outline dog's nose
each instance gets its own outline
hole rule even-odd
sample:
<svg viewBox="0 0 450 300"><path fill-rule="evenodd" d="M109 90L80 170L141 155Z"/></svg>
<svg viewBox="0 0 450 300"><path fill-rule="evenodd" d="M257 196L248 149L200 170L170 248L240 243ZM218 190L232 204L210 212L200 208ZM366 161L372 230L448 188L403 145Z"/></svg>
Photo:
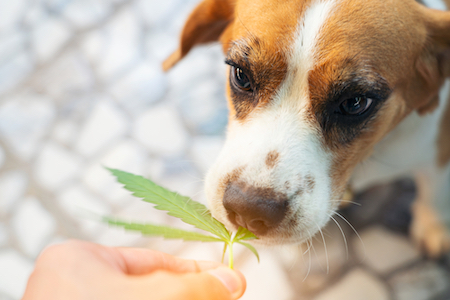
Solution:
<svg viewBox="0 0 450 300"><path fill-rule="evenodd" d="M226 188L223 199L223 204L228 214L229 219L234 225L245 227L255 234L260 235L264 235L268 230L277 226L282 221L285 216L288 204L287 198L284 194L276 193L272 188L257 188L241 183L230 183Z"/></svg>

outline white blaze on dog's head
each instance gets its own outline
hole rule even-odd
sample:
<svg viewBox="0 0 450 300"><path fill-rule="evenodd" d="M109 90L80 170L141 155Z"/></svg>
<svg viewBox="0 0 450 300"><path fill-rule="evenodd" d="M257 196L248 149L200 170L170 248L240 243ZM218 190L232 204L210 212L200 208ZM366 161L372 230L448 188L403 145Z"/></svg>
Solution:
<svg viewBox="0 0 450 300"><path fill-rule="evenodd" d="M270 0L246 1L204 0L193 12L184 29L180 47L165 63L164 67L169 68L188 53L194 45L221 39L229 66L228 98L230 113L226 143L216 163L206 177L206 192L214 216L231 227L242 225L253 231L266 243L300 242L311 236L326 224L338 204L354 167L368 155L375 144L413 109L422 112L433 108L434 96L443 80L442 58L436 58L450 41L450 15L437 15L411 0L388 1L384 0L287 0L282 2ZM436 37L436 43L430 43L429 35Z"/></svg>
<svg viewBox="0 0 450 300"><path fill-rule="evenodd" d="M331 191L330 168L330 157L321 144L320 132L308 113L309 104L308 72L312 70L316 59L315 47L321 29L336 3L334 0L312 2L299 19L297 28L290 38L291 42L285 50L287 68L285 74L281 74L280 83L276 91L270 95L266 105L256 108L249 112L237 110L244 117L231 119L229 124L226 143L218 159L206 177L206 193L211 207L218 219L232 227L238 222L231 223L229 219L230 212L223 206L223 201L230 184L239 184L241 190L248 189L241 196L252 192L249 187L270 190L288 202L284 211L285 217L277 224L276 229L267 231L265 242L297 242L309 237L321 228L329 219ZM253 47L264 47L263 41L251 45L252 40L248 42L244 39L235 43L232 57L245 54L251 56L253 51L259 51ZM264 195L258 195L265 202ZM230 180L230 174L236 174Z"/></svg>

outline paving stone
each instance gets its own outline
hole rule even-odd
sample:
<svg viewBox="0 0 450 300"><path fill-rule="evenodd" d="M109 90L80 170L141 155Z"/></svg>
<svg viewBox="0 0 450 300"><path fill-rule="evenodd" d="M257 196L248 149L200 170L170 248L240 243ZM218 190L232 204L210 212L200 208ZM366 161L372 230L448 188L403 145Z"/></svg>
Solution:
<svg viewBox="0 0 450 300"><path fill-rule="evenodd" d="M215 136L198 136L194 137L192 146L190 152L194 162L205 175L216 160L224 144L224 138Z"/></svg>
<svg viewBox="0 0 450 300"><path fill-rule="evenodd" d="M27 176L24 171L17 170L13 170L3 173L0 177L0 199L3 201L0 201L0 216L3 216L10 212L11 208L18 202L23 195L26 189L28 184L28 180Z"/></svg>
<svg viewBox="0 0 450 300"><path fill-rule="evenodd" d="M84 29L94 25L106 17L111 13L111 8L107 1L99 1L81 0L76 1L70 1L64 8L62 14L73 25L78 29Z"/></svg>
<svg viewBox="0 0 450 300"><path fill-rule="evenodd" d="M214 46L205 48L197 48L192 51L187 58L183 60L167 74L171 89L169 89L168 97L175 99L177 106L181 108L181 112L186 122L190 129L201 134L214 135L223 134L225 128L227 123L228 112L227 103L225 96L225 77L226 71L220 48Z"/></svg>
<svg viewBox="0 0 450 300"><path fill-rule="evenodd" d="M0 64L0 95L10 90L15 87L33 70L34 64L31 55L25 51L21 51L16 54Z"/></svg>
<svg viewBox="0 0 450 300"><path fill-rule="evenodd" d="M223 75L225 76L226 68L222 60L221 62L216 55L220 48L213 52L214 46L207 47L199 47L192 49L187 58L182 60L172 69L167 74L170 86L176 88L177 95L184 98L176 98L180 103L184 102L183 99L185 99L187 95L191 94L193 90L203 86L204 91L208 91L203 82L204 81L211 83L211 75L217 75L218 71L223 71ZM213 86L215 87L220 85L215 82ZM207 87L212 90L214 87Z"/></svg>
<svg viewBox="0 0 450 300"><path fill-rule="evenodd" d="M353 240L353 244L360 259L368 266L379 273L387 273L397 268L420 258L420 254L413 245L409 242L407 238L401 235L389 231L380 226L376 226L359 233L364 244L362 244L360 240L355 237Z"/></svg>
<svg viewBox="0 0 450 300"><path fill-rule="evenodd" d="M57 197L60 205L69 216L79 224L84 232L92 236L99 234L104 229L104 225L97 218L103 216L110 214L111 208L101 201L82 186L75 184L66 188L59 193Z"/></svg>
<svg viewBox="0 0 450 300"><path fill-rule="evenodd" d="M192 175L179 173L180 174L163 177L158 180L157 183L173 191L180 193L181 195L188 196L194 199L199 202L206 204L200 194L203 193L203 189L204 189L202 180Z"/></svg>
<svg viewBox="0 0 450 300"><path fill-rule="evenodd" d="M34 258L38 255L45 245L45 244L56 229L56 223L52 216L48 211L44 209L37 199L33 197L29 197L22 201L12 220L12 224L15 236L24 252L28 254L29 256Z"/></svg>
<svg viewBox="0 0 450 300"><path fill-rule="evenodd" d="M69 120L59 120L53 127L52 137L57 141L67 146L72 146L78 131L78 126L73 122Z"/></svg>
<svg viewBox="0 0 450 300"><path fill-rule="evenodd" d="M188 244L178 253L175 255L184 259L190 259L202 261L209 261L220 262L222 257L223 249L223 243L198 243L194 242ZM228 264L228 259L224 263ZM234 250L236 247L240 247L235 245Z"/></svg>
<svg viewBox="0 0 450 300"><path fill-rule="evenodd" d="M162 156L170 156L181 155L184 150L186 149L188 136L174 108L165 105L161 106L155 107L146 111L139 116L135 122L133 130L133 137L135 138L149 149L153 153Z"/></svg>
<svg viewBox="0 0 450 300"><path fill-rule="evenodd" d="M19 21L23 14L25 9L26 9L27 1L23 0L17 0L13 1L2 1L2 8L0 11L0 32L4 31L9 28L17 26Z"/></svg>
<svg viewBox="0 0 450 300"><path fill-rule="evenodd" d="M16 155L23 159L29 159L34 155L41 139L46 133L53 120L56 113L55 109L51 102L48 98L34 94L21 94L13 97L7 102L0 106L0 133L12 147Z"/></svg>
<svg viewBox="0 0 450 300"><path fill-rule="evenodd" d="M134 3L136 11L147 24L147 25L151 27L161 25L171 18L174 12L184 1L177 0L175 1L166 1L162 2L152 1L140 0Z"/></svg>
<svg viewBox="0 0 450 300"><path fill-rule="evenodd" d="M21 299L25 289L27 281L33 269L32 263L27 260L15 251L11 250L7 250L5 251L0 251L0 293L3 293L15 299Z"/></svg>
<svg viewBox="0 0 450 300"><path fill-rule="evenodd" d="M56 54L69 40L71 36L71 32L69 27L66 23L61 20L57 18L49 18L44 22L34 28L32 32L32 42L35 55L39 62L44 62L48 60Z"/></svg>
<svg viewBox="0 0 450 300"><path fill-rule="evenodd" d="M32 85L35 89L44 92L60 102L67 101L75 96L77 99L80 94L87 93L92 90L94 81L93 74L85 58L77 52L73 51L70 51L53 61L51 65L40 73L38 77L34 78Z"/></svg>
<svg viewBox="0 0 450 300"><path fill-rule="evenodd" d="M246 300L254 299L265 300L274 300L272 299L282 300L293 299L293 289L288 283L288 279L280 264L277 262L276 253L265 249L260 249L259 252L261 259L260 264L252 255L241 265L236 265L236 268L242 272L246 278L247 282L247 291L241 299ZM301 297L301 295L296 295L297 299Z"/></svg>
<svg viewBox="0 0 450 300"><path fill-rule="evenodd" d="M132 140L124 140L105 154L99 161L95 161L92 165L87 168L85 173L82 177L85 185L94 191L102 195L109 203L119 203L130 198L130 193L121 187L123 186L117 182L114 176L102 166L114 168L137 174L143 174L146 160L147 161L148 157L142 146Z"/></svg>
<svg viewBox="0 0 450 300"><path fill-rule="evenodd" d="M5 162L5 153L2 147L0 147L0 169L1 169Z"/></svg>
<svg viewBox="0 0 450 300"><path fill-rule="evenodd" d="M6 228L1 222L0 224L0 247L2 247L6 245L8 241L8 233Z"/></svg>
<svg viewBox="0 0 450 300"><path fill-rule="evenodd" d="M146 223L150 222L156 224L165 224L170 225L170 220L178 220L170 216L164 211L154 209L154 205L150 203L141 200L141 198L132 197L129 203L116 213L114 215L121 219L133 221L142 223ZM189 224L186 228L188 231L188 228L193 229Z"/></svg>
<svg viewBox="0 0 450 300"><path fill-rule="evenodd" d="M286 271L292 282L301 282L302 284L297 286L297 290L310 294L316 293L323 290L331 279L332 280L343 273L346 265L352 258L347 258L347 254L343 237L338 227L332 221L322 230L324 233L325 245L319 232L312 242L312 246L307 245L307 243L300 245L294 245L287 248L280 252L279 258L282 262ZM349 240L348 235L345 240Z"/></svg>
<svg viewBox="0 0 450 300"><path fill-rule="evenodd" d="M360 227L380 220L385 226L395 231L407 234L411 218L411 213L410 206L415 196L415 187L414 182L410 179L402 179L397 181L372 187L356 195L354 200L361 205L350 205L343 210L343 212L350 222L356 227Z"/></svg>
<svg viewBox="0 0 450 300"><path fill-rule="evenodd" d="M348 300L379 300L390 299L388 291L386 287L382 282L365 271L361 269L354 269L336 284L317 296L314 300L339 300L343 299Z"/></svg>
<svg viewBox="0 0 450 300"><path fill-rule="evenodd" d="M19 30L11 30L7 31L3 31L0 35L0 61L8 60L17 53L23 51L25 47L26 39L26 35L23 31Z"/></svg>
<svg viewBox="0 0 450 300"><path fill-rule="evenodd" d="M446 300L450 299L450 289L448 289L448 290L438 296L433 299L434 300Z"/></svg>
<svg viewBox="0 0 450 300"><path fill-rule="evenodd" d="M60 187L69 180L74 178L80 171L82 165L79 157L65 149L56 143L52 142L48 142L43 147L37 158L34 171L34 174L38 182L44 187L51 190L54 190Z"/></svg>
<svg viewBox="0 0 450 300"><path fill-rule="evenodd" d="M95 154L102 149L122 136L127 131L127 120L123 113L115 106L111 102L101 100L95 106L81 130L80 135L76 143L76 150L83 155L90 156Z"/></svg>
<svg viewBox="0 0 450 300"><path fill-rule="evenodd" d="M158 26L158 30L165 32L172 35L178 38L184 26L187 19L190 14L198 4L200 2L197 0L187 0L183 1L177 0L177 9L170 14L170 18L166 19L171 21L165 23L164 26Z"/></svg>
<svg viewBox="0 0 450 300"><path fill-rule="evenodd" d="M103 27L93 32L86 37L83 43L82 48L88 59L97 65L97 70L99 75L104 81L108 81L125 70L128 67L139 60L141 54L139 50L140 34L140 29L137 23L136 17L130 9L124 9L119 13Z"/></svg>
<svg viewBox="0 0 450 300"><path fill-rule="evenodd" d="M433 262L425 262L416 266L415 266L393 276L389 281L389 283L392 287L396 300L424 300L433 299L437 296L446 291L449 286L450 280L450 274Z"/></svg>
<svg viewBox="0 0 450 300"><path fill-rule="evenodd" d="M167 81L162 71L160 66L150 62L143 62L123 77L112 83L110 89L111 94L118 100L121 105L131 113L135 115L148 108L148 105L159 100L163 97L167 88Z"/></svg>
<svg viewBox="0 0 450 300"><path fill-rule="evenodd" d="M147 33L145 41L145 45L147 56L152 58L160 64L167 58L168 58L171 53L177 49L179 41L178 36L167 34L166 32L156 31L152 31ZM175 69L171 69L170 73Z"/></svg>
<svg viewBox="0 0 450 300"><path fill-rule="evenodd" d="M100 235L95 238L95 242L104 245L114 247L125 247L138 246L138 243L144 239L140 233L129 231L125 231L124 229L112 226L105 225L105 228L103 228Z"/></svg>
<svg viewBox="0 0 450 300"><path fill-rule="evenodd" d="M179 100L178 104L181 108L181 111L185 119L188 126L193 130L202 134L206 134L210 135L215 134L222 134L227 123L228 111L226 106L225 93L223 85L217 83L217 79L213 78L202 79L201 84L193 85L189 93L185 93L185 95L175 98Z"/></svg>
<svg viewBox="0 0 450 300"><path fill-rule="evenodd" d="M44 22L47 17L48 19L48 13L47 8L40 2L34 1L30 3L27 3L27 8L24 12L23 20L23 24L28 27L31 28L35 26L40 23Z"/></svg>
<svg viewBox="0 0 450 300"><path fill-rule="evenodd" d="M17 300L15 299L14 299L6 295L4 295L0 290L0 299L3 300Z"/></svg>

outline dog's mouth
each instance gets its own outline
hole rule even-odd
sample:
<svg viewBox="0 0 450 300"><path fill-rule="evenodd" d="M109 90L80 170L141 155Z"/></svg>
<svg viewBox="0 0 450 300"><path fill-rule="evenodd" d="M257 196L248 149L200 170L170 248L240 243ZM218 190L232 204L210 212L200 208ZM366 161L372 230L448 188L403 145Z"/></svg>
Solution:
<svg viewBox="0 0 450 300"><path fill-rule="evenodd" d="M287 200L287 205L281 209L274 208L274 212L270 210L271 206L269 205L269 213L258 214L258 209L261 210L260 206L250 212L243 210L248 215L244 216L230 209L226 204L216 205L214 206L221 209L213 209L213 215L229 229L235 232L240 227L244 227L256 235L258 239L254 240L253 243L269 246L288 244L300 244L312 238L329 220L328 216L332 214L329 207L326 212L322 212L315 211L307 212L297 203L288 204L292 203ZM265 204L261 207L266 207Z"/></svg>

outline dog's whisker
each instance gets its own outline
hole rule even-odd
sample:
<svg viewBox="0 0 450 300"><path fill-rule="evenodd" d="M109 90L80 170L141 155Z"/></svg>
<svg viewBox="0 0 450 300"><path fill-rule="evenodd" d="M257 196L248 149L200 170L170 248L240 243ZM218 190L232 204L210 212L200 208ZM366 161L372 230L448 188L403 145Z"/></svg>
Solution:
<svg viewBox="0 0 450 300"><path fill-rule="evenodd" d="M349 258L348 246L345 234L342 228L335 218L331 215L329 215L330 217L335 223L341 232L341 233L343 237L344 242L346 250L346 257L348 261Z"/></svg>
<svg viewBox="0 0 450 300"><path fill-rule="evenodd" d="M303 255L310 251L310 250L312 243L310 244L307 242L311 240L312 242L311 236L306 240L308 241L306 241L308 246L307 250L303 253Z"/></svg>
<svg viewBox="0 0 450 300"><path fill-rule="evenodd" d="M311 269L311 253L309 250L309 264L307 273L305 277L302 282L304 282L306 280L310 273ZM309 243L312 245L312 239ZM312 248L311 247L310 245L308 249Z"/></svg>
<svg viewBox="0 0 450 300"><path fill-rule="evenodd" d="M343 202L350 203L358 206L362 206L362 204L354 201L346 200L330 200L330 202L340 202L338 203Z"/></svg>
<svg viewBox="0 0 450 300"><path fill-rule="evenodd" d="M366 248L364 243L362 239L357 231L351 223L343 216L340 213L336 212L334 213L337 215L346 222L355 233L360 241L363 247L364 257L363 255L363 260L365 260L367 254L366 252Z"/></svg>
<svg viewBox="0 0 450 300"><path fill-rule="evenodd" d="M324 246L326 260L327 266L327 272L325 273L329 274L329 260L328 256L326 243L325 240L324 235L321 228L314 222L316 226L317 226L322 237L323 242Z"/></svg>

